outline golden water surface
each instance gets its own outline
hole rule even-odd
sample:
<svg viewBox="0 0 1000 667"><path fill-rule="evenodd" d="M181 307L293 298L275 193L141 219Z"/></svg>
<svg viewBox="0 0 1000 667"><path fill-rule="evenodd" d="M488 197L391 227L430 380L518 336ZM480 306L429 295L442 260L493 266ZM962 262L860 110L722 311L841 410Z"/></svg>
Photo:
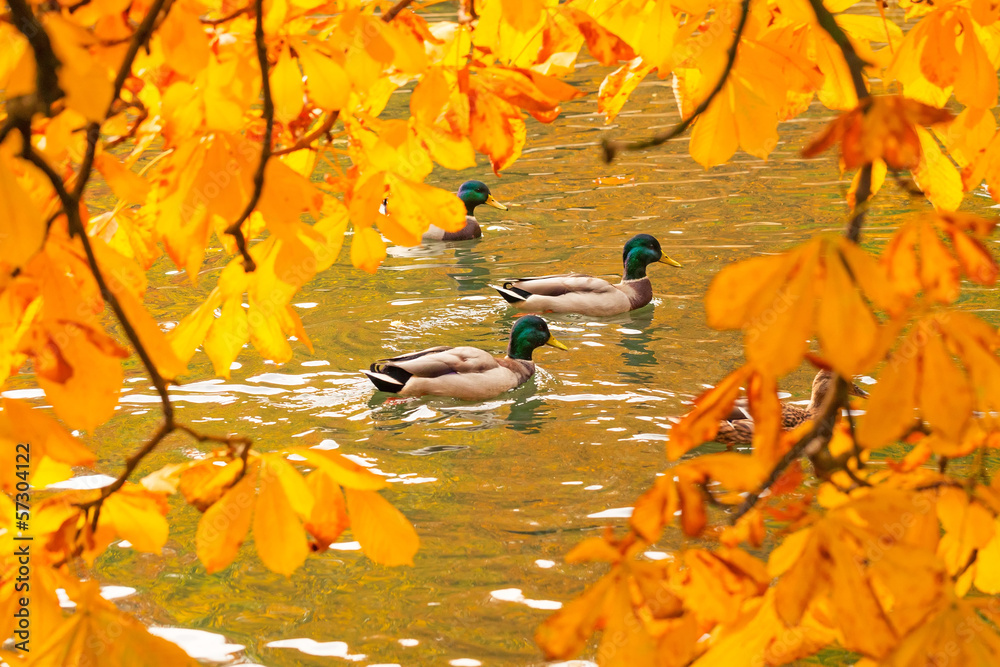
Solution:
<svg viewBox="0 0 1000 667"><path fill-rule="evenodd" d="M190 382L171 391L181 419L211 433L248 433L261 451L324 443L391 479L385 496L413 522L422 540L413 568L385 568L364 558L348 532L330 553L311 558L290 580L266 570L248 543L232 567L208 576L193 552L197 511L174 499L170 540L159 557L114 544L99 561L95 573L118 603L210 663L247 662L269 665L523 665L543 662L531 638L539 623L604 570L603 566L566 565L562 556L577 542L609 525L623 526L632 502L666 466L664 443L672 421L684 413L693 397L742 362L740 334L707 328L701 300L714 274L731 262L787 248L819 232L843 229L847 182L832 154L805 161L797 153L833 114L815 104L805 116L780 126L781 142L766 162L739 152L729 164L706 172L687 155L687 138L604 165L597 145L604 137L641 137L678 121L669 81L649 77L610 127L597 112L596 90L607 69L590 63L570 79L590 95L567 105L551 126L528 119L528 145L519 161L498 179L481 156L479 167L458 173L437 169L427 182L452 190L469 178L483 179L509 211L481 207L482 241L395 249L374 277L352 269L346 248L337 264L302 289L294 303L316 348L313 355L297 342L295 359L282 365L265 362L247 348L229 382L213 378L211 364L201 351L192 359ZM358 371L377 358L437 345L471 344L501 354L514 314L487 284L519 276L581 271L609 277L621 271L621 245L639 231L653 234L683 267L651 266L655 304L615 319L550 316L552 332L572 350L540 349L535 379L496 400L474 403L437 399L384 400ZM153 431L160 418L155 393L132 359L118 415L87 441L99 452L98 471L115 476L123 458ZM196 288L164 258L151 269L147 306L164 326L180 321L212 287L227 258L212 249ZM874 202L864 244L877 249L905 214L928 208L890 182ZM141 472L201 455L202 450L179 436L162 445ZM962 303L998 325L996 292L966 286ZM795 400L806 398L811 372L805 368L782 381ZM660 559L686 542L675 528L647 556ZM385 117L403 117L412 85L394 95ZM964 208L984 212L991 201L970 194Z"/></svg>

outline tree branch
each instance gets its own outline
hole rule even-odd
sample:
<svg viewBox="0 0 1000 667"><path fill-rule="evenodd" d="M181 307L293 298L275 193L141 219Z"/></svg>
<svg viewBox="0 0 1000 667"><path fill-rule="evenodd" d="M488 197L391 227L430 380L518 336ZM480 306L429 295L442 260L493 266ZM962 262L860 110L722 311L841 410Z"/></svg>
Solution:
<svg viewBox="0 0 1000 667"><path fill-rule="evenodd" d="M64 96L64 92L60 87L58 81L58 72L61 64L54 52L48 34L35 16L26 0L8 0L13 22L19 31L26 37L33 52L36 64L36 82L35 105L21 110L20 115L29 120L36 110L49 115L52 104Z"/></svg>
<svg viewBox="0 0 1000 667"><path fill-rule="evenodd" d="M863 71L868 64L858 55L847 36L837 23L834 17L824 5L822 0L809 0L821 28L832 38L839 48L851 73L853 86L859 101L869 97L870 95L864 78Z"/></svg>
<svg viewBox="0 0 1000 667"><path fill-rule="evenodd" d="M255 263L248 250L242 226L256 207L263 189L266 165L272 153L274 110L269 78L269 67L263 27L263 0L255 0L255 37L257 56L262 78L263 116L265 123L265 134L261 148L260 159L253 181L254 187L250 200L238 220L226 228L225 233L233 236L243 260L244 270L249 273L256 269Z"/></svg>
<svg viewBox="0 0 1000 667"><path fill-rule="evenodd" d="M737 521L754 507L761 497L781 476L790 464L802 456L819 450L827 445L832 437L836 420L841 408L846 404L847 390L847 382L837 375L833 391L828 392L811 430L799 439L778 462L757 490L749 494L731 518L731 522L734 526Z"/></svg>
<svg viewBox="0 0 1000 667"><path fill-rule="evenodd" d="M250 7L249 5L236 10L225 16L215 19L200 19L201 23L207 25L217 26L232 20L250 11Z"/></svg>
<svg viewBox="0 0 1000 667"><path fill-rule="evenodd" d="M312 143L326 134L331 130L336 121L339 116L339 111L333 111L328 113L322 124L313 131L302 137L293 145L272 151L271 156L278 156L290 153L310 147Z"/></svg>
<svg viewBox="0 0 1000 667"><path fill-rule="evenodd" d="M413 0L400 0L395 4L386 12L382 16L382 21L387 23L392 21L395 17L399 13L413 2Z"/></svg>
<svg viewBox="0 0 1000 667"><path fill-rule="evenodd" d="M113 94L104 115L105 119L110 117L120 96L124 84L131 72L132 66L140 48L147 42L155 27L157 18L165 4L167 13L172 5L173 0L154 0L143 20L137 28L131 39L121 66L117 72L113 86ZM87 126L87 144L74 187L73 196L77 203L81 200L91 172L100 134L100 123L93 122ZM71 235L75 232L71 229Z"/></svg>
<svg viewBox="0 0 1000 667"><path fill-rule="evenodd" d="M709 94L695 109L690 115L668 131L660 133L649 139L629 143L627 142L605 140L603 143L604 157L605 163L611 163L619 153L626 151L636 151L661 145L680 135L689 128L696 119L707 110L716 96L720 93L728 79L736 60L740 41L748 19L750 4L750 0L742 0L739 21L735 30L733 42L728 49L726 65L719 79Z"/></svg>

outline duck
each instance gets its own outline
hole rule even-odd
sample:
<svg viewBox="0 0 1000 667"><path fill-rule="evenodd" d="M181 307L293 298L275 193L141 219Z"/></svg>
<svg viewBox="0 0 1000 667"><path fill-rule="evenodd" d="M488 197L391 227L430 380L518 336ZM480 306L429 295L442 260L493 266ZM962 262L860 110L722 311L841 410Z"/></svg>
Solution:
<svg viewBox="0 0 1000 667"><path fill-rule="evenodd" d="M617 285L590 275L575 273L518 279L506 282L501 286L491 285L506 301L517 309L535 312L570 313L600 317L613 316L643 307L651 301L653 294L650 280L646 273L648 264L658 262L681 268L680 263L664 255L657 239L650 234L636 234L623 247L623 278Z"/></svg>
<svg viewBox="0 0 1000 667"><path fill-rule="evenodd" d="M782 429L790 430L815 417L819 412L833 380L833 371L821 368L813 379L810 402L804 407L782 402ZM749 409L749 402L745 399L738 399L727 417L722 420L715 441L730 446L751 444L754 432L754 422ZM867 399L869 394L852 381L848 388L848 394Z"/></svg>
<svg viewBox="0 0 1000 667"><path fill-rule="evenodd" d="M507 210L507 206L501 203L494 198L489 188L485 183L475 180L470 180L462 184L456 194L466 206L466 225L458 231L446 231L434 225L430 225L428 230L422 235L422 241L456 241L476 239L482 237L482 231L474 213L475 209L480 205L486 205L501 210ZM383 199L380 209L380 213L385 214L388 206L388 200Z"/></svg>
<svg viewBox="0 0 1000 667"><path fill-rule="evenodd" d="M507 350L505 356L494 356L479 348L468 346L455 347L441 346L374 362L369 369L362 371L375 386L377 390L410 397L430 395L467 400L483 400L493 398L524 383L533 376L536 367L532 359L534 349L546 345L563 350L569 349L552 336L545 321L534 315L520 317L511 328Z"/></svg>

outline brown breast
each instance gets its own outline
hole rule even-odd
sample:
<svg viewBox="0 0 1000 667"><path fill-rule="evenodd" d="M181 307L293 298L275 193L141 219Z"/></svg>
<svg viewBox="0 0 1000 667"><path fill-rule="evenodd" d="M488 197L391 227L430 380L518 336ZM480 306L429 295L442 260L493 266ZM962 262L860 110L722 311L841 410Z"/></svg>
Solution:
<svg viewBox="0 0 1000 667"><path fill-rule="evenodd" d="M653 294L650 280L648 278L620 283L614 286L621 291L629 298L630 304L630 309L634 310L646 305L651 301Z"/></svg>
<svg viewBox="0 0 1000 667"><path fill-rule="evenodd" d="M513 359L506 356L496 358L498 363L503 367L508 369L516 375L518 379L518 384L521 384L529 379L535 373L535 366L534 362L520 359Z"/></svg>

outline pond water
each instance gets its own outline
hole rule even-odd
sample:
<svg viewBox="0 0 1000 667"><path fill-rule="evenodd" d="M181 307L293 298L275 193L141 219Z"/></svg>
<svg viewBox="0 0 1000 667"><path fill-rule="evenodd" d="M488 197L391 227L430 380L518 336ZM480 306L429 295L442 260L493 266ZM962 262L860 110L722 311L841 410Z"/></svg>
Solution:
<svg viewBox="0 0 1000 667"><path fill-rule="evenodd" d="M452 190L470 177L484 180L509 211L481 207L482 241L395 249L374 277L352 269L346 250L337 264L300 291L296 306L316 349L312 355L299 343L292 363L268 364L248 348L227 382L213 378L209 359L199 352L190 366L192 382L172 390L181 419L207 431L248 433L260 451L323 443L392 478L385 496L413 522L422 540L414 568L382 568L364 558L348 533L328 554L311 558L290 580L266 570L248 545L229 569L209 577L195 558L194 537L198 512L173 501L171 538L162 556L140 554L124 545L113 546L97 565L97 575L121 605L211 662L252 662L272 666L345 664L525 665L543 662L531 638L538 624L604 569L600 566L566 565L561 557L578 541L609 524L623 526L634 500L665 467L664 445L672 420L686 412L690 399L742 362L740 334L708 329L701 300L714 274L731 262L788 248L818 232L841 230L846 218L846 181L832 155L805 161L797 153L832 115L818 106L781 128L781 143L767 162L739 153L729 164L706 172L687 155L687 138L604 165L597 145L603 137L644 136L678 121L669 81L644 81L613 126L597 113L596 90L607 69L589 64L570 80L591 94L568 105L551 126L528 120L528 146L518 163L497 179L481 157L479 167L459 173L438 169L427 181ZM684 268L651 267L655 304L618 318L549 317L552 330L571 352L543 348L535 355L540 369L532 382L498 399L479 403L378 397L359 370L378 358L437 345L469 344L502 353L515 313L486 285L503 279L576 270L609 277L619 274L622 243L638 232L652 233ZM115 475L120 461L160 422L154 391L133 364L117 416L88 441L100 454L99 471ZM152 269L147 303L160 322L179 322L214 284L225 258L213 250L196 288L166 260ZM890 183L872 206L865 246L878 248L904 215L927 207ZM145 471L198 454L192 442L177 436L151 457ZM965 292L963 303L997 325L995 292L974 288ZM782 382L795 399L806 398L811 374L805 367ZM648 556L657 559L687 543L675 529ZM409 92L395 94L386 116L405 114ZM991 201L970 195L965 210L986 211Z"/></svg>

